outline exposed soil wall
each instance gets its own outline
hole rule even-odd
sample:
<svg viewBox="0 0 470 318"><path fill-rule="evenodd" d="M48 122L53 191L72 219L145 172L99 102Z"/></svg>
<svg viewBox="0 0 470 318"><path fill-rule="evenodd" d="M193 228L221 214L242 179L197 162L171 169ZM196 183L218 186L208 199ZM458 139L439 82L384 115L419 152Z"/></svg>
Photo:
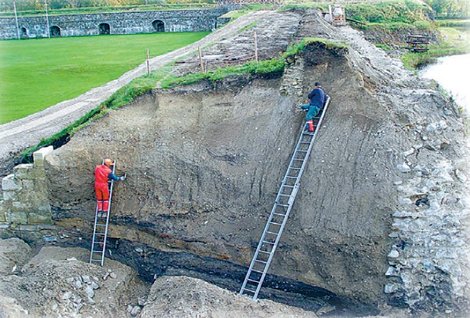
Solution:
<svg viewBox="0 0 470 318"><path fill-rule="evenodd" d="M256 244L289 159L304 115L293 111L295 103L292 97L281 96L279 90L283 78L257 79L242 77L227 80L213 87L206 83L145 97L135 105L114 113L79 133L70 143L56 151L46 164L50 177L51 199L58 218L66 216L92 217L93 203L92 178L83 179L103 157L112 157L118 161L118 167L128 172L128 181L117 186L113 215L117 219L148 226L157 233L190 242L192 252L207 251L213 256L220 255L236 263L247 265L252 254L251 246ZM386 117L376 101L362 86L346 57L335 52L316 47L306 54L306 69L302 86L306 92L314 80L319 79L326 83L333 102L313 152L290 223L272 267L273 273L297 279L366 301L381 299L386 269L385 257L389 249L386 236L394 199L388 195L391 191L388 180L391 176L383 173L393 164L390 160L369 164L369 156L380 156L383 141L373 137ZM82 163L71 169L68 165L74 161Z"/></svg>

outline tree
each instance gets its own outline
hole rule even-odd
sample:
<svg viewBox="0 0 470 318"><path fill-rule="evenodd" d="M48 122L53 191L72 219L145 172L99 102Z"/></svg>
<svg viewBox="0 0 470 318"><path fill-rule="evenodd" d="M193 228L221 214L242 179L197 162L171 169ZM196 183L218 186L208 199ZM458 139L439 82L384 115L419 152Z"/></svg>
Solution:
<svg viewBox="0 0 470 318"><path fill-rule="evenodd" d="M425 0L426 3L431 6L437 17L468 17L470 14L470 6L468 0Z"/></svg>

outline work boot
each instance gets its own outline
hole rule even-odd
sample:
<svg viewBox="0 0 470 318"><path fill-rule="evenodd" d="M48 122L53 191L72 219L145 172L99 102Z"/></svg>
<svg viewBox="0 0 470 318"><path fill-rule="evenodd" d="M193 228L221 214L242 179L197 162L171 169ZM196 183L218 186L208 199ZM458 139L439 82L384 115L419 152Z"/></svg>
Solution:
<svg viewBox="0 0 470 318"><path fill-rule="evenodd" d="M308 130L310 132L314 132L315 126L314 128L313 120L309 120L308 122L307 120Z"/></svg>

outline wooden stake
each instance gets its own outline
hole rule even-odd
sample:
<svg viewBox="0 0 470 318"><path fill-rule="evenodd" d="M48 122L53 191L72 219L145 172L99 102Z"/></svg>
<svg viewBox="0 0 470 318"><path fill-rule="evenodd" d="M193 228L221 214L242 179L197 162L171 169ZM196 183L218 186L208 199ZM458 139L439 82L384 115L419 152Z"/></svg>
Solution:
<svg viewBox="0 0 470 318"><path fill-rule="evenodd" d="M199 59L200 64L201 72L204 72L204 65L202 57L202 52L200 47L198 47L198 51Z"/></svg>
<svg viewBox="0 0 470 318"><path fill-rule="evenodd" d="M149 53L149 49L147 49L147 57L146 61L147 69L147 75L151 74L150 73L150 64L149 60L150 58Z"/></svg>
<svg viewBox="0 0 470 318"><path fill-rule="evenodd" d="M255 30L254 33L254 46L255 56L255 60L257 63L259 59L258 58L258 49L257 38L257 34Z"/></svg>

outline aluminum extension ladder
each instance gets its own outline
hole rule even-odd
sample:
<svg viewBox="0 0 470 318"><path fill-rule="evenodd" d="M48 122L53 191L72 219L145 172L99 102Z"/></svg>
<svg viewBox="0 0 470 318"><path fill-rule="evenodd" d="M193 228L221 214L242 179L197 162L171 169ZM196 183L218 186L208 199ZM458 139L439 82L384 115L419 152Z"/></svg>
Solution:
<svg viewBox="0 0 470 318"><path fill-rule="evenodd" d="M272 260L296 197L300 184L300 180L307 163L311 150L327 109L331 98L328 95L325 105L319 117L314 117L314 123L316 128L313 133L306 131L306 124L302 130L287 170L282 182L260 240L241 288L239 294L249 296L256 300Z"/></svg>
<svg viewBox="0 0 470 318"><path fill-rule="evenodd" d="M90 256L90 263L99 262L103 267L105 256L107 235L108 233L109 218L112 200L114 180L110 180L109 185L109 201L108 208L104 216L102 212L98 212L98 205L96 206L95 213L95 218L93 234ZM116 162L114 160L112 168L112 173L115 173Z"/></svg>

